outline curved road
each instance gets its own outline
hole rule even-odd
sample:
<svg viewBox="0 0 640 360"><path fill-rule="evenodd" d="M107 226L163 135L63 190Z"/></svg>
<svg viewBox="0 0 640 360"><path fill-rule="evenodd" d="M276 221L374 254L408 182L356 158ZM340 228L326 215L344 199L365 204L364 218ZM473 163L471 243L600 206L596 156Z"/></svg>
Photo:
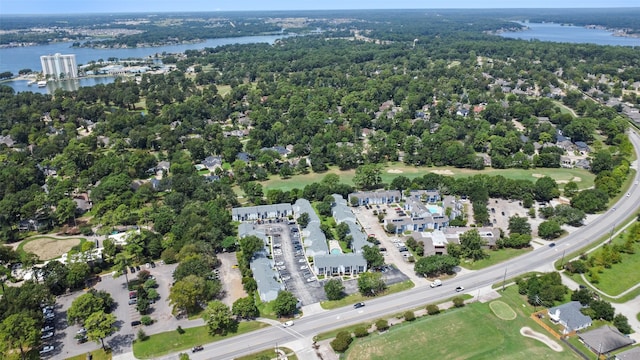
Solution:
<svg viewBox="0 0 640 360"><path fill-rule="evenodd" d="M316 334L352 324L368 321L440 301L453 296L455 287L464 286L467 293L479 293L481 288L500 282L504 277L511 278L548 264L553 261L560 259L564 251L568 254L594 242L600 238L611 233L612 229L623 222L626 217L637 211L640 206L640 185L640 171L637 170L633 185L629 190L630 196L623 195L619 202L597 219L558 241L558 246L540 248L530 253L476 272L466 274L447 281L439 288L421 287L367 301L365 307L356 310L349 306L304 317L296 321L295 326L287 328L276 326L263 329L206 345L204 351L189 355L193 359L230 359L297 340L307 341L311 345L311 338ZM634 131L630 131L630 139L640 160L640 136ZM165 359L175 359L177 354L173 354Z"/></svg>

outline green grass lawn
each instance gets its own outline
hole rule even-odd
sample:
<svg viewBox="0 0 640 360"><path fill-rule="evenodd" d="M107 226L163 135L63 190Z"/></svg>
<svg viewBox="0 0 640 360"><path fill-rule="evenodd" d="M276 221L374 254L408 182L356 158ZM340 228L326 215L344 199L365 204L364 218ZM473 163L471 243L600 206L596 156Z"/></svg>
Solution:
<svg viewBox="0 0 640 360"><path fill-rule="evenodd" d="M522 336L519 332L522 327L527 326L536 331L544 333L544 330L528 317L531 310L530 306L521 307L522 300L517 296L517 288L513 287L505 292L509 295L501 299L517 312L517 317L510 321L501 320L492 313L487 303L474 303L459 309L450 310L435 316L424 316L413 322L392 327L389 331L383 334L372 334L368 337L355 340L346 354L345 359L493 359L525 360L534 359L579 359L568 347L559 353L552 350L541 342Z"/></svg>
<svg viewBox="0 0 640 360"><path fill-rule="evenodd" d="M465 268L472 270L477 270L482 269L524 254L533 250L532 248L518 249L505 248L494 251L488 251L489 257L481 260L470 262L465 262L463 261L460 265Z"/></svg>
<svg viewBox="0 0 640 360"><path fill-rule="evenodd" d="M370 299L371 297L364 296L358 292L354 294L349 295L339 300L331 301L329 300L321 302L321 308L328 310L334 309ZM416 285L410 280L408 280L403 282L390 285L385 292L380 295L387 295L407 290L412 288Z"/></svg>
<svg viewBox="0 0 640 360"><path fill-rule="evenodd" d="M571 169L559 168L555 169L545 168L541 168L525 170L521 169L494 169L490 168L480 171L468 169L462 169L451 167L415 167L395 162L397 163L388 163L383 166L381 177L384 183L389 183L396 177L402 175L411 179L423 176L429 172L440 171L450 171L455 178L471 176L478 174L485 174L493 176L500 175L512 179L522 179L534 181L538 180L533 174L538 174L549 176L557 181L568 181L579 177L581 181L576 181L580 189L588 188L594 184L595 176L586 170L580 169ZM307 174L295 175L285 181L278 176L273 174L267 181L262 182L264 190L277 189L287 191L296 188L302 188L312 183L321 181L324 176L331 173L339 175L341 182L352 185L355 170L348 170L342 171L335 167L330 167L329 170L323 173L315 173L311 172ZM388 170L397 170L402 173L389 173Z"/></svg>
<svg viewBox="0 0 640 360"><path fill-rule="evenodd" d="M615 296L625 291L640 282L640 243L634 243L635 254L621 254L622 261L616 264L611 265L611 268L604 268L601 273L598 274L599 282L592 285L606 293ZM624 277L620 275L624 273Z"/></svg>
<svg viewBox="0 0 640 360"><path fill-rule="evenodd" d="M102 349L98 349L90 352L92 356L92 360L108 360L112 359L112 356L111 351L106 351ZM84 354L79 355L72 357L66 359L68 360L87 360L86 353Z"/></svg>
<svg viewBox="0 0 640 360"><path fill-rule="evenodd" d="M184 334L180 334L174 330L149 336L149 339L143 342L135 341L133 345L133 350L135 358L145 359L152 358L173 352L182 350L186 350L196 345L202 345L260 329L270 325L261 322L254 321L250 322L240 322L237 331L224 336L209 336L207 326L203 326L185 329Z"/></svg>
<svg viewBox="0 0 640 360"><path fill-rule="evenodd" d="M275 349L268 349L260 352L233 359L236 360L257 360L270 359L274 358L275 354ZM284 352L287 356L287 360L296 360L298 359L294 352L290 348L280 347L277 349L281 352Z"/></svg>

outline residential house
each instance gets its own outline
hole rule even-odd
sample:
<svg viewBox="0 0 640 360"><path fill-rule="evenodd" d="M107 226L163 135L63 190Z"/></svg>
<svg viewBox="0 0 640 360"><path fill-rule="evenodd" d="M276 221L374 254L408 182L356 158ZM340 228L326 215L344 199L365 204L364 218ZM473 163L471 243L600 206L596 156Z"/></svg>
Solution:
<svg viewBox="0 0 640 360"><path fill-rule="evenodd" d="M73 200L76 204L76 212L83 214L88 211L92 209L92 202L87 193L82 193L75 196L74 196Z"/></svg>
<svg viewBox="0 0 640 360"><path fill-rule="evenodd" d="M201 166L202 165L212 172L217 168L222 166L222 158L219 156L208 156L201 162Z"/></svg>
<svg viewBox="0 0 640 360"><path fill-rule="evenodd" d="M637 346L630 349L615 355L615 360L636 360L640 359L640 346Z"/></svg>
<svg viewBox="0 0 640 360"><path fill-rule="evenodd" d="M398 202L402 199L401 192L397 190L388 190L386 191L380 191L358 192L349 194L349 203L353 204L357 201L358 206L366 205L379 204L390 204Z"/></svg>
<svg viewBox="0 0 640 360"><path fill-rule="evenodd" d="M168 161L161 161L157 163L156 167L156 171L161 171L168 172L170 168L170 162Z"/></svg>
<svg viewBox="0 0 640 360"><path fill-rule="evenodd" d="M585 155L589 153L590 152L590 148L589 147L585 142L581 141L576 141L575 144L576 149L583 155Z"/></svg>
<svg viewBox="0 0 640 360"><path fill-rule="evenodd" d="M280 146L273 146L269 148L264 147L259 150L262 151L269 151L269 150L277 152L280 156L286 156L292 152L288 149L284 147Z"/></svg>
<svg viewBox="0 0 640 360"><path fill-rule="evenodd" d="M607 325L585 332L578 334L579 339L592 351L597 354L606 354L634 343L634 341L621 333L615 328L608 325Z"/></svg>
<svg viewBox="0 0 640 360"><path fill-rule="evenodd" d="M551 321L564 325L563 334L569 334L575 331L581 330L592 325L592 319L588 316L585 315L580 311L583 307L579 301L573 301L554 307L548 309L548 314Z"/></svg>
<svg viewBox="0 0 640 360"><path fill-rule="evenodd" d="M244 152L238 152L238 154L236 156L237 159L242 161L246 163L249 163L251 160L250 156L248 153Z"/></svg>
<svg viewBox="0 0 640 360"><path fill-rule="evenodd" d="M28 219L24 220L20 220L18 227L18 231L39 231L47 229L51 226L51 220L47 215L41 214L33 218Z"/></svg>
<svg viewBox="0 0 640 360"><path fill-rule="evenodd" d="M10 148L14 146L12 145L16 144L10 135L5 135L7 136L0 136L0 144L3 144Z"/></svg>

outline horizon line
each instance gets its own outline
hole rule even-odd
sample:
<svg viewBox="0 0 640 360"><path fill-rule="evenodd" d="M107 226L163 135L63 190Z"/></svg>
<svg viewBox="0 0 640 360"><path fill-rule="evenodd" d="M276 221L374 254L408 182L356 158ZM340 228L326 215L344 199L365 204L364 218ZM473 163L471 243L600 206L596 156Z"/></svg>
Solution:
<svg viewBox="0 0 640 360"><path fill-rule="evenodd" d="M606 7L598 6L596 7L505 7L467 8L407 8L371 8L365 9L361 8L343 9L267 9L245 10L191 10L179 11L169 10L147 11L114 11L92 12L82 12L38 13L6 13L0 14L0 17L13 16L44 16L59 15L63 16L82 15L126 14L163 14L170 13L174 14L205 13L221 13L244 12L311 12L334 11L373 11L396 10L558 10L569 9L574 10L621 9L640 9L640 6L614 6Z"/></svg>

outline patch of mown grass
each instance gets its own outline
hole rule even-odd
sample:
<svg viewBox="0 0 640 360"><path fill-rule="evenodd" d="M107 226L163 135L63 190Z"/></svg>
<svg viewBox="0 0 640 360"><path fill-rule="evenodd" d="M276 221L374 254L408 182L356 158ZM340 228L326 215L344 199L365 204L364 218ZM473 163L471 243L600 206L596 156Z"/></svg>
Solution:
<svg viewBox="0 0 640 360"><path fill-rule="evenodd" d="M470 262L462 262L461 265L463 267L472 270L477 270L485 268L508 260L522 255L533 250L530 246L529 248L517 249L506 248L488 252L489 257L481 260Z"/></svg>
<svg viewBox="0 0 640 360"><path fill-rule="evenodd" d="M322 301L320 304L323 309L329 310L353 304L355 303L372 299L372 297L365 296L358 292L359 293L350 294L339 300L332 300ZM410 280L406 280L406 281L390 285L388 287L380 296L388 295L394 293L401 292L412 288L416 285Z"/></svg>
<svg viewBox="0 0 640 360"><path fill-rule="evenodd" d="M267 349L256 353L240 357L235 358L235 360L261 360L266 358L271 359L276 355L275 349ZM278 347L279 352L286 354L286 358L289 360L296 360L298 359L295 353L291 349L284 347ZM277 359L282 359L281 357Z"/></svg>
<svg viewBox="0 0 640 360"><path fill-rule="evenodd" d="M92 360L108 360L112 359L112 355L111 351L100 348L100 349L88 352L89 353L91 354ZM86 352L85 354L83 354L72 357L67 358L66 360L86 360L87 358Z"/></svg>
<svg viewBox="0 0 640 360"><path fill-rule="evenodd" d="M201 345L210 343L253 331L269 326L269 325L255 320L250 322L239 322L236 332L222 336L218 335L214 336L209 335L207 326L202 326L183 329L184 333L180 334L175 330L152 335L145 341L135 341L133 345L133 353L136 358L146 359L164 355L172 352L189 349L196 345Z"/></svg>
<svg viewBox="0 0 640 360"><path fill-rule="evenodd" d="M533 358L538 359L579 359L568 347L559 353L552 350L543 343L520 335L520 329L525 326L532 327L535 331L546 333L529 316L529 310L525 304L524 312L520 304L522 301L515 288L508 288L501 300L508 304L518 314L513 321L501 320L492 313L487 303L473 303L459 309L448 310L436 316L424 316L410 323L404 323L400 326L392 326L388 332L382 334L374 333L365 338L356 339L344 357L346 359L418 359L425 358L425 344L428 344L428 358L447 359L508 359L525 360Z"/></svg>

